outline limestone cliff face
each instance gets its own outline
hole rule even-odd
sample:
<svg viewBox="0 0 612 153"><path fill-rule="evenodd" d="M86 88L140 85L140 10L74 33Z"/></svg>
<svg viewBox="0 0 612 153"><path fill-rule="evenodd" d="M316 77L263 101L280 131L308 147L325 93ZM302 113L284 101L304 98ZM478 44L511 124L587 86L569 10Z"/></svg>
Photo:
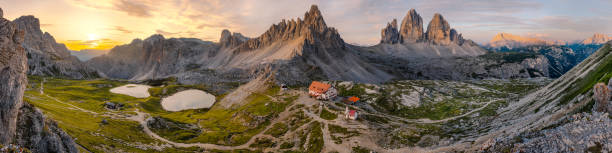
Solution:
<svg viewBox="0 0 612 153"><path fill-rule="evenodd" d="M0 144L4 145L11 144L15 144L29 149L34 152L40 153L57 152L78 152L76 145L70 136L60 129L57 126L52 120L45 119L44 115L29 104L22 101L23 94L27 84L27 78L26 73L28 69L27 63L26 50L21 46L24 41L24 31L18 29L16 24L6 19L2 18L2 11L0 8L0 132Z"/></svg>
<svg viewBox="0 0 612 153"><path fill-rule="evenodd" d="M176 38L166 39L161 35L153 35L144 40L134 39L131 43L114 47L110 52L104 55L93 58L86 62L88 66L96 69L101 72L104 76L112 78L129 79L153 79L163 77L174 74L199 68L203 65L199 64L208 58L215 55L221 46L212 42L189 38Z"/></svg>
<svg viewBox="0 0 612 153"><path fill-rule="evenodd" d="M436 13L428 25L427 31L425 36L428 41L433 43L436 44L447 45L451 43L463 44L463 37L459 34L453 29L452 30L450 26L448 23L440 14Z"/></svg>
<svg viewBox="0 0 612 153"><path fill-rule="evenodd" d="M525 37L520 36L501 32L503 33L499 33L494 37L491 40L487 45L488 46L494 48L507 47L505 48L511 49L521 47L539 45L553 45L554 43L555 42L543 40L535 38Z"/></svg>
<svg viewBox="0 0 612 153"><path fill-rule="evenodd" d="M19 114L18 118L17 131L15 142L16 144L27 148L33 152L40 153L75 153L79 152L73 139L67 133L60 129L54 121L46 118L41 111L35 108L31 105L24 102L24 106L19 109Z"/></svg>
<svg viewBox="0 0 612 153"><path fill-rule="evenodd" d="M417 13L415 9L410 9L410 10L406 15L402 21L401 25L400 34L400 40L402 43L405 42L413 42L420 41L422 40L424 36L423 29L423 22L421 16Z"/></svg>
<svg viewBox="0 0 612 153"><path fill-rule="evenodd" d="M220 43L222 47L235 47L240 45L247 41L249 38L244 36L240 33L233 32L235 33L232 34L229 30L225 29L222 32L219 42Z"/></svg>
<svg viewBox="0 0 612 153"><path fill-rule="evenodd" d="M28 74L32 75L63 77L76 79L91 78L99 76L96 71L87 67L76 57L72 56L64 44L58 44L52 35L46 32L44 34L40 29L40 24L39 20L33 16L23 16L13 21L18 29L25 31L24 41L21 45L26 49L29 67Z"/></svg>
<svg viewBox="0 0 612 153"><path fill-rule="evenodd" d="M398 31L397 24L397 20L395 19L390 23L388 23L386 28L384 28L381 32L381 36L382 38L380 43L387 43L392 44L399 43L400 41L400 34Z"/></svg>
<svg viewBox="0 0 612 153"><path fill-rule="evenodd" d="M593 36L582 41L582 44L603 44L611 40L612 40L612 37L608 36L604 34L597 33L593 35Z"/></svg>
<svg viewBox="0 0 612 153"><path fill-rule="evenodd" d="M237 52L252 50L268 46L275 42L293 40L303 37L305 40L305 45L317 46L321 46L325 48L344 48L345 44L338 32L335 28L327 27L327 26L317 6L313 5L308 12L305 13L304 20L300 19L287 21L288 20L283 20L279 23L271 26L265 33L258 37L247 41L247 42L241 45Z"/></svg>
<svg viewBox="0 0 612 153"><path fill-rule="evenodd" d="M423 20L419 14L414 9L410 9L402 21L401 26L399 30L399 40L400 44L413 45L416 43L429 43L429 44L446 46L453 45L463 46L465 43L469 46L477 46L479 45L470 40L464 39L462 35L454 29L450 27L450 24L439 14L437 12L427 26L427 31L423 33ZM393 30L398 28L393 26L392 22L391 24L387 24L386 28L382 30L382 38L380 42L382 44L395 44L392 38L394 38L396 31ZM480 52L479 50L474 52Z"/></svg>
<svg viewBox="0 0 612 153"><path fill-rule="evenodd" d="M27 68L27 62L25 50L21 45L24 35L23 31L18 30L15 24L8 20L0 16L0 132L0 143L5 145L11 142L15 134L18 111L21 107L23 103L22 98L27 82L27 78L26 74Z"/></svg>

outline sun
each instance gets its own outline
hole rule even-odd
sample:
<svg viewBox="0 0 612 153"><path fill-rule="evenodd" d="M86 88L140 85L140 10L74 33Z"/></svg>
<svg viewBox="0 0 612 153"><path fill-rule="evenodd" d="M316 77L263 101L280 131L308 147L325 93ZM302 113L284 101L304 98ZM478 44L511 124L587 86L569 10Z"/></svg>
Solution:
<svg viewBox="0 0 612 153"><path fill-rule="evenodd" d="M91 40L89 41L93 40L97 40L97 38L98 38L96 34L91 33L89 34L88 35L88 40Z"/></svg>

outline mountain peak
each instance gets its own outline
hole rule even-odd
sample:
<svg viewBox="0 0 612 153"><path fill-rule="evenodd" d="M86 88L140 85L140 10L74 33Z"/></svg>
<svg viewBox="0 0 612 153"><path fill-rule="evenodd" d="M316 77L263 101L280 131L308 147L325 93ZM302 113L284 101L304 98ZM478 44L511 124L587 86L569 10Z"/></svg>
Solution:
<svg viewBox="0 0 612 153"><path fill-rule="evenodd" d="M312 5L309 11L305 13L304 18L304 22L308 25L310 25L317 30L322 31L327 27L325 22L320 11L319 10L317 5Z"/></svg>
<svg viewBox="0 0 612 153"><path fill-rule="evenodd" d="M344 41L340 38L339 34L335 28L327 27L322 15L317 6L318 5L312 5L309 11L305 13L304 20L299 19L295 20L283 20L277 24L273 24L265 33L258 37L253 39L250 39L238 47L238 52L255 49L267 46L275 42L298 39L305 39L305 43L311 45L319 45L334 48L344 48Z"/></svg>
<svg viewBox="0 0 612 153"><path fill-rule="evenodd" d="M245 37L240 33L234 33L232 34L229 30L225 29L224 29L221 34L221 36L219 42L220 43L222 47L233 47L238 46L248 40L250 38Z"/></svg>
<svg viewBox="0 0 612 153"><path fill-rule="evenodd" d="M423 22L421 16L417 13L415 9L410 9L409 11L403 19L401 24L400 35L400 42L415 42L423 39Z"/></svg>
<svg viewBox="0 0 612 153"><path fill-rule="evenodd" d="M610 37L607 35L599 33L595 33L592 37L588 38L581 42L584 44L603 44L611 40L612 40L612 37Z"/></svg>
<svg viewBox="0 0 612 153"><path fill-rule="evenodd" d="M446 20L439 13L435 13L431 21L429 22L426 34L426 39L433 43L437 44L441 44L445 45L450 44L451 40L451 30L450 26Z"/></svg>
<svg viewBox="0 0 612 153"><path fill-rule="evenodd" d="M387 27L385 28L381 31L381 36L382 38L380 43L387 43L394 44L400 42L400 33L398 32L397 25L397 20L395 19L393 19L393 21L389 23L387 23Z"/></svg>

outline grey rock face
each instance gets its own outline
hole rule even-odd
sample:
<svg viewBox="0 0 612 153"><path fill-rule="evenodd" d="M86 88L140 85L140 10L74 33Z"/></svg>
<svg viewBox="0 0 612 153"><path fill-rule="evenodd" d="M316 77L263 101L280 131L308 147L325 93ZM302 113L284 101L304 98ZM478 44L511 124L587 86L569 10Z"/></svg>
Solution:
<svg viewBox="0 0 612 153"><path fill-rule="evenodd" d="M607 85L603 83L597 83L593 88L593 98L595 101L595 103L593 107L593 111L602 112L608 112L608 108L610 97L610 92Z"/></svg>
<svg viewBox="0 0 612 153"><path fill-rule="evenodd" d="M411 9L406 15L403 19L401 24L400 31L400 40L402 43L405 42L414 42L422 40L424 35L423 34L423 22L421 16L413 9Z"/></svg>
<svg viewBox="0 0 612 153"><path fill-rule="evenodd" d="M222 47L234 47L238 46L242 44L250 38L248 38L239 33L234 33L232 34L229 30L225 29L222 32L221 37L219 41Z"/></svg>
<svg viewBox="0 0 612 153"><path fill-rule="evenodd" d="M309 11L305 13L304 20L299 19L287 21L283 20L279 23L271 26L268 31L267 31L258 38L248 40L248 41L240 46L237 52L252 50L268 46L275 42L287 40L291 40L303 37L306 39L305 44L315 46L321 46L325 48L345 48L345 43L335 28L327 27L325 22L317 6L313 5Z"/></svg>
<svg viewBox="0 0 612 153"><path fill-rule="evenodd" d="M27 50L28 63L29 67L28 74L33 75L47 76L66 77L76 79L91 78L99 76L96 71L87 67L77 58L71 55L67 48L62 44L58 44L54 38L48 33L43 33L40 29L40 23L38 19L33 16L22 16L14 21L18 29L25 31L24 41L22 45Z"/></svg>
<svg viewBox="0 0 612 153"><path fill-rule="evenodd" d="M23 105L22 98L27 82L27 77L25 73L27 70L27 62L25 50L21 45L24 33L16 28L15 24L4 18L0 18L0 96L0 132L0 143L5 145L10 143L15 134L17 121L18 109Z"/></svg>
<svg viewBox="0 0 612 153"><path fill-rule="evenodd" d="M16 138L15 141L18 145L28 148L33 152L42 153L74 153L78 152L76 144L70 136L58 127L54 121L45 118L41 111L35 108L28 103L24 103L24 107L20 108L19 113Z"/></svg>
<svg viewBox="0 0 612 153"><path fill-rule="evenodd" d="M388 23L386 28L385 28L381 31L381 35L382 39L380 43L387 43L392 44L399 43L400 41L400 33L398 33L397 24L397 20L395 19L390 23Z"/></svg>
<svg viewBox="0 0 612 153"><path fill-rule="evenodd" d="M526 141L515 145L513 149L522 151L523 152L573 152L582 151L586 152L591 148L595 149L592 151L605 152L612 152L612 141L608 138L612 137L612 120L609 118L607 113L602 113L594 112L590 114L585 113L572 115L570 119L569 123L553 129L544 130L530 135L534 135L524 140Z"/></svg>

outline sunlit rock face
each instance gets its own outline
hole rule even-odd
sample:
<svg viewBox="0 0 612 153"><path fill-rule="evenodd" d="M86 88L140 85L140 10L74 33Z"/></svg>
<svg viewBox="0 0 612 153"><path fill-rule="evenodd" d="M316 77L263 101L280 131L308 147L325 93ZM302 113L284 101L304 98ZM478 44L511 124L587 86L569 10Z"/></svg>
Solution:
<svg viewBox="0 0 612 153"><path fill-rule="evenodd" d="M27 81L26 73L27 69L27 62L25 50L21 45L24 33L16 28L16 25L7 19L0 18L0 96L0 132L0 143L5 145L12 142L12 139L15 135L18 111L23 104L22 99Z"/></svg>
<svg viewBox="0 0 612 153"><path fill-rule="evenodd" d="M422 40L424 36L423 23L421 16L417 13L415 9L411 9L403 19L401 24L400 35L400 40L402 43L405 42L414 42Z"/></svg>
<svg viewBox="0 0 612 153"><path fill-rule="evenodd" d="M64 44L58 44L52 35L47 32L43 33L40 28L40 20L32 16L23 16L12 21L16 24L16 28L25 32L24 41L21 45L25 48L27 55L29 69L28 70L29 75L49 76L64 77L78 79L99 77L96 71L87 67L76 57L72 56Z"/></svg>
<svg viewBox="0 0 612 153"><path fill-rule="evenodd" d="M612 37L610 37L606 35L598 33L597 33L593 35L593 36L582 41L582 44L603 44L611 40L612 40Z"/></svg>

